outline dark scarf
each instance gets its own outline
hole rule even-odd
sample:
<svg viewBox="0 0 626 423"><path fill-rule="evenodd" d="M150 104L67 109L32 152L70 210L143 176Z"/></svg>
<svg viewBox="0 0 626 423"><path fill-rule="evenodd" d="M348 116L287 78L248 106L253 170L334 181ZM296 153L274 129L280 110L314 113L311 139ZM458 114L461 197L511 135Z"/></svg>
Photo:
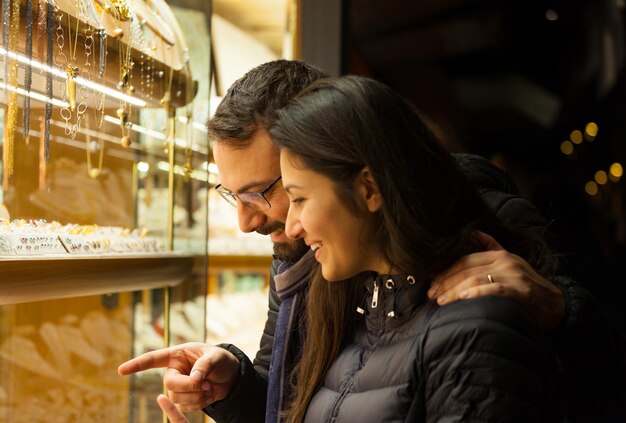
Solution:
<svg viewBox="0 0 626 423"><path fill-rule="evenodd" d="M288 378L297 353L303 340L299 331L299 317L297 313L304 300L315 261L313 251L309 251L297 262L293 264L284 262L279 265L275 279L277 293L281 301L276 323L269 373L265 423L278 423L284 421L280 413L283 409L285 400L288 396L289 384Z"/></svg>

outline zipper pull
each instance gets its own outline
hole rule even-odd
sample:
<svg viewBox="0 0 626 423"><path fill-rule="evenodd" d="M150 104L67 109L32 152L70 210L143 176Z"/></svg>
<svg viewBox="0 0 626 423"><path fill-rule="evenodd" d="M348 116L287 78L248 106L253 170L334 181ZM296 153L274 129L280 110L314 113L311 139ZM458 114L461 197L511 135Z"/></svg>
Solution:
<svg viewBox="0 0 626 423"><path fill-rule="evenodd" d="M373 299L372 301L371 308L376 308L378 303L379 287L377 281L374 281Z"/></svg>

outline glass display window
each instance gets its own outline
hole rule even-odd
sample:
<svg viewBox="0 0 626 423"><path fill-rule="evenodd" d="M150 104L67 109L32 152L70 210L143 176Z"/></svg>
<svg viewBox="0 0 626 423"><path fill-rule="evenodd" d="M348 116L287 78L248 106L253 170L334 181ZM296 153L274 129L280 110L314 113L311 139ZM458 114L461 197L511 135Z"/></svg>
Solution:
<svg viewBox="0 0 626 423"><path fill-rule="evenodd" d="M135 355L173 343L204 340L207 280L207 233L208 145L205 124L208 114L211 63L208 10L166 4L165 0L124 0L54 1L7 0L2 7L0 59L0 123L2 134L0 217L0 421L58 422L154 422L163 418L154 398L163 390L161 370L130 377L119 377L116 366ZM201 412L188 416L192 422L202 421Z"/></svg>

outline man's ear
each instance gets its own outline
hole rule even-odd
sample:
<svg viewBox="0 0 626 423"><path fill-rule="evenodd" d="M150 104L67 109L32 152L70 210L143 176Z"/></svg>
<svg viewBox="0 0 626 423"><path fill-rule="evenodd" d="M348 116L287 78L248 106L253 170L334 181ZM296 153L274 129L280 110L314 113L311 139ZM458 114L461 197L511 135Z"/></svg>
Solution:
<svg viewBox="0 0 626 423"><path fill-rule="evenodd" d="M369 168L368 167L364 167L357 176L356 183L357 184L356 191L361 199L367 207L368 211L373 212L379 211L382 207L382 198L377 184Z"/></svg>

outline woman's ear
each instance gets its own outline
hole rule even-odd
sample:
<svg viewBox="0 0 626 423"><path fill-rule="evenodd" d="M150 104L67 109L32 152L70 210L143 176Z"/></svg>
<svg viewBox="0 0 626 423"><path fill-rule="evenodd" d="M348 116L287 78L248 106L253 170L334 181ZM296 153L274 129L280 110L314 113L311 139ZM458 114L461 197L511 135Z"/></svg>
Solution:
<svg viewBox="0 0 626 423"><path fill-rule="evenodd" d="M368 167L364 167L359 174L356 181L357 185L356 190L362 200L370 212L374 212L379 211L382 207L382 198L377 184L369 168Z"/></svg>

